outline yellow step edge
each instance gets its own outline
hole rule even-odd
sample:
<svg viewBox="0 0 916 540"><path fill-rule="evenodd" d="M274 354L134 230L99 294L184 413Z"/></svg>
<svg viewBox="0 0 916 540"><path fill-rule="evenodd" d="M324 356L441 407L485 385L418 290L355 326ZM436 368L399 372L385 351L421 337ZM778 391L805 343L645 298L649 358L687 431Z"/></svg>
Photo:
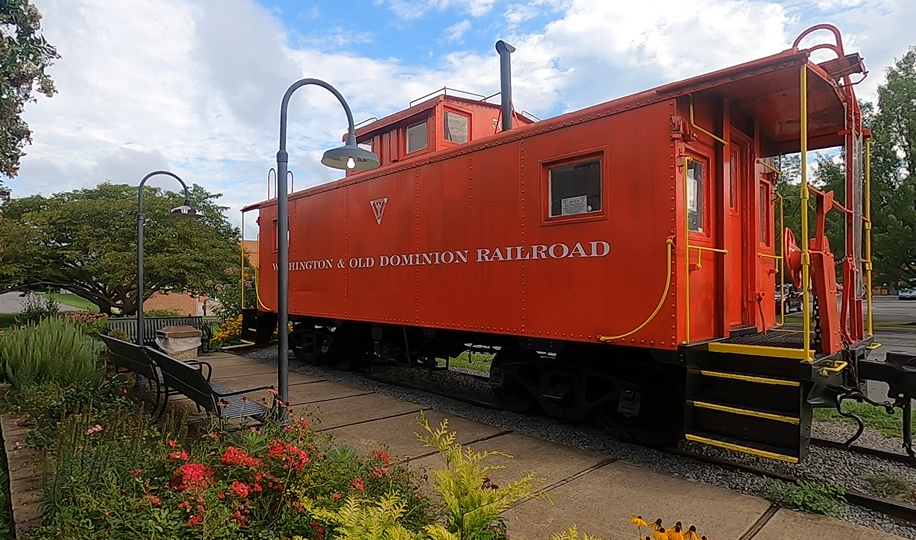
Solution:
<svg viewBox="0 0 916 540"><path fill-rule="evenodd" d="M761 377L729 373L705 370L701 370L698 372L705 376L707 376L752 382L756 383L783 386L799 387L800 383L797 381L793 381Z"/></svg>
<svg viewBox="0 0 916 540"><path fill-rule="evenodd" d="M708 352L737 354L753 356L758 356L812 361L814 357L814 351L810 351L806 357L804 349L801 349L751 345L715 342L708 344Z"/></svg>
<svg viewBox="0 0 916 540"><path fill-rule="evenodd" d="M769 459L779 460L791 463L798 463L798 458L781 454L751 448L736 444L716 440L690 434L685 435L687 440L700 443L748 454Z"/></svg>
<svg viewBox="0 0 916 540"><path fill-rule="evenodd" d="M795 425L799 425L801 419L792 417L744 409L704 402L696 401L689 401L687 402L697 407L724 412L766 419L787 423Z"/></svg>

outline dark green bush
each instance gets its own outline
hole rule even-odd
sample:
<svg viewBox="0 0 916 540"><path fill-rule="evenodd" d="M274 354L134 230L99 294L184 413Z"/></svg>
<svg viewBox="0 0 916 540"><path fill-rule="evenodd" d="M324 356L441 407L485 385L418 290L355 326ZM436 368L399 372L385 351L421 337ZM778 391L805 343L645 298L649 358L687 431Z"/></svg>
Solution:
<svg viewBox="0 0 916 540"><path fill-rule="evenodd" d="M44 319L36 323L5 332L0 338L0 370L2 377L17 389L46 382L52 382L65 386L75 382L98 383L104 375L104 364L99 357L104 348L103 344L89 336L76 324L55 317Z"/></svg>

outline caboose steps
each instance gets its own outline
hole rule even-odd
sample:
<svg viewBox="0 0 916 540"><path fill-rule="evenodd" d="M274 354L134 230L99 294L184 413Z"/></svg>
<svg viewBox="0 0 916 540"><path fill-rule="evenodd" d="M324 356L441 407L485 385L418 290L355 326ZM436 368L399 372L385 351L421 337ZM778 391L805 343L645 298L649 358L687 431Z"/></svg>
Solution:
<svg viewBox="0 0 916 540"><path fill-rule="evenodd" d="M707 350L688 355L689 363L687 374L685 413L685 435L687 440L766 458L792 462L799 462L806 455L810 434L811 406L807 401L808 386L806 373L810 373L810 364L789 359L775 358L721 351L711 346Z"/></svg>

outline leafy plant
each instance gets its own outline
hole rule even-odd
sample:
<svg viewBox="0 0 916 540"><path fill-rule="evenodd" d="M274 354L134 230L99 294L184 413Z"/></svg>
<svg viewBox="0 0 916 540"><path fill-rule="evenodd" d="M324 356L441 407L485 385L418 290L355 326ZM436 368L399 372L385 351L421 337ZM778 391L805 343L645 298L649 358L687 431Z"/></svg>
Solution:
<svg viewBox="0 0 916 540"><path fill-rule="evenodd" d="M768 500L811 513L834 516L838 514L846 504L844 487L812 481L799 480L794 484L767 480L764 486L764 495Z"/></svg>
<svg viewBox="0 0 916 540"><path fill-rule="evenodd" d="M904 480L881 475L868 477L865 479L871 488L880 495L888 497L892 499L906 501L912 503L916 503L916 486Z"/></svg>
<svg viewBox="0 0 916 540"><path fill-rule="evenodd" d="M45 319L58 316L60 309L60 305L56 300L49 298L45 298L31 291L26 294L22 310L17 316L16 321L18 325L25 325L38 322Z"/></svg>
<svg viewBox="0 0 916 540"><path fill-rule="evenodd" d="M147 310L144 310L144 316L149 317L177 317L182 316L181 312L176 309L151 309Z"/></svg>
<svg viewBox="0 0 916 540"><path fill-rule="evenodd" d="M503 466L485 466L481 463L488 458L496 456L511 458L507 453L489 451L479 452L456 442L457 433L449 432L447 418L435 430L422 413L418 421L427 434L416 434L424 446L436 448L446 463L446 468L434 471L434 488L443 501L444 509L439 521L428 524L419 531L404 526L404 514L410 506L398 497L390 494L377 498L368 498L353 493L338 509L322 507L319 501L306 497L300 499L303 506L325 525L332 527L336 537L351 540L495 540L508 538L507 528L500 514L524 499L545 496L538 489L542 481L536 478L533 472L500 488L492 482L489 475Z"/></svg>
<svg viewBox="0 0 916 540"><path fill-rule="evenodd" d="M77 325L55 318L46 318L37 323L4 333L0 338L0 368L4 377L14 388L21 389L30 385L46 382L54 382L64 386L74 382L88 382L99 383L104 373L104 366L100 361L100 354L103 349L103 345L89 336Z"/></svg>

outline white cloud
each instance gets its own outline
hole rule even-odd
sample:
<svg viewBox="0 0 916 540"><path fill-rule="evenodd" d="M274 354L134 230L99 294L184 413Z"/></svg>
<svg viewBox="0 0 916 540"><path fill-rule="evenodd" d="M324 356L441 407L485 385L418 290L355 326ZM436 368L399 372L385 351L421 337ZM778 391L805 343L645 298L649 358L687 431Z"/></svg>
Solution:
<svg viewBox="0 0 916 540"><path fill-rule="evenodd" d="M445 29L445 40L449 43L459 40L471 27L471 23L467 18L461 21L452 25Z"/></svg>
<svg viewBox="0 0 916 540"><path fill-rule="evenodd" d="M47 38L63 56L51 70L60 94L27 106L25 117L34 132L34 144L27 147L19 177L8 182L15 196L68 190L108 180L136 185L147 171L166 168L215 192L222 192L232 220L238 222L238 208L266 197L267 170L275 165L280 100L287 87L298 78L315 77L331 83L347 97L357 123L371 116L381 117L406 107L409 100L444 86L490 95L499 89L499 62L491 41L483 54L458 51L433 59L429 65L411 65L390 57L383 42L374 48L377 59L338 51L318 41L296 42L274 14L250 0L199 2L190 0L37 0ZM803 28L827 19L843 29L848 51L861 50L872 73L856 91L870 99L882 77L880 70L906 51L909 21L916 20L916 2L905 0L841 1L835 13L810 15L811 6L802 0L660 0L638 4L601 0L533 0L527 4L507 3L493 32L518 48L512 57L514 103L517 110L526 109L539 116L582 107L783 50ZM288 143L297 190L341 176L318 163L324 149L339 144L347 125L341 107L330 93L312 86L300 89L290 102ZM495 0L430 0L412 3L396 0L388 4L420 13L452 7L472 17L494 10ZM562 10L541 28L519 32L520 24L555 10ZM173 180L165 178L151 183L176 190ZM452 29L456 34L468 20L462 15ZM358 38L370 25L349 36ZM818 33L811 42L828 38Z"/></svg>
<svg viewBox="0 0 916 540"><path fill-rule="evenodd" d="M467 13L476 18L487 15L492 9L497 0L376 0L376 4L388 4L391 10L399 17L406 20L412 20L420 18L430 11L435 10L441 11L451 7L456 8L459 12Z"/></svg>

